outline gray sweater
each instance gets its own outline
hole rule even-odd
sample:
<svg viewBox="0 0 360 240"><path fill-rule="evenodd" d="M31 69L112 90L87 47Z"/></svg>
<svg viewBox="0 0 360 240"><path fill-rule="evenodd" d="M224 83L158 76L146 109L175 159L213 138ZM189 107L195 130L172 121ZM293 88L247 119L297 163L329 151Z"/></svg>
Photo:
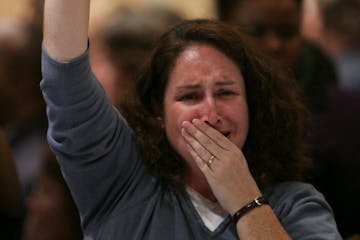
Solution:
<svg viewBox="0 0 360 240"><path fill-rule="evenodd" d="M216 239L233 240L238 239L236 228L229 215L213 233L205 226L186 193L180 194L170 189L165 191L156 179L149 174L141 156L132 130L122 116L112 106L106 96L104 91L92 73L87 53L69 62L63 63L55 61L43 52L42 68L43 76L41 86L46 103L49 123L48 136L49 144L56 154L67 182L80 212L85 239L122 239L126 240L137 239L159 240ZM308 184L297 182L286 182L263 190L264 195L268 197L271 207L288 233L295 239L308 240L319 240L324 239L333 240L340 239L331 209L321 194Z"/></svg>

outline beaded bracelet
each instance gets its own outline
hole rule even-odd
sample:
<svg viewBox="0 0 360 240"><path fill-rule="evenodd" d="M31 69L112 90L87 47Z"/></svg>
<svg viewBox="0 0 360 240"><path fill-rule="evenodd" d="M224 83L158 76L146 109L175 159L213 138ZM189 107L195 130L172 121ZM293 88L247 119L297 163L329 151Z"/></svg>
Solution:
<svg viewBox="0 0 360 240"><path fill-rule="evenodd" d="M232 218L235 223L236 224L242 216L249 212L251 210L257 207L267 204L269 204L268 200L263 196L262 196L255 198L255 199L247 204L243 207L238 210L232 217Z"/></svg>

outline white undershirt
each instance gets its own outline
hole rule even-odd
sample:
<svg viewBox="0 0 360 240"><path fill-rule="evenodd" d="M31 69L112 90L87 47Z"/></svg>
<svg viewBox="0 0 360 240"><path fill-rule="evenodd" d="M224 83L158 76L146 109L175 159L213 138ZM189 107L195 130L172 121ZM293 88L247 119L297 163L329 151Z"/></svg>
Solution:
<svg viewBox="0 0 360 240"><path fill-rule="evenodd" d="M197 192L188 186L186 189L194 206L201 218L205 225L210 231L214 231L224 220L228 215L228 213L224 210L222 208L218 203L215 203L207 199Z"/></svg>

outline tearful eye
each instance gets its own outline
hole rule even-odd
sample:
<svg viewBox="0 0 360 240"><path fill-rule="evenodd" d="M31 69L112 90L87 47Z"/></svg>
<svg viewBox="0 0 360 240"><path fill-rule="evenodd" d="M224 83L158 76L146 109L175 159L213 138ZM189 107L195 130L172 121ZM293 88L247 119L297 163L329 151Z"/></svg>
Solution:
<svg viewBox="0 0 360 240"><path fill-rule="evenodd" d="M189 94L185 94L181 96L180 96L178 100L181 101L194 101L200 99L200 95L195 93L191 93Z"/></svg>
<svg viewBox="0 0 360 240"><path fill-rule="evenodd" d="M230 91L222 91L221 94L224 95L230 95L235 93L231 91Z"/></svg>
<svg viewBox="0 0 360 240"><path fill-rule="evenodd" d="M223 90L219 91L215 94L218 96L226 96L224 97L228 96L237 95L237 93L231 90Z"/></svg>

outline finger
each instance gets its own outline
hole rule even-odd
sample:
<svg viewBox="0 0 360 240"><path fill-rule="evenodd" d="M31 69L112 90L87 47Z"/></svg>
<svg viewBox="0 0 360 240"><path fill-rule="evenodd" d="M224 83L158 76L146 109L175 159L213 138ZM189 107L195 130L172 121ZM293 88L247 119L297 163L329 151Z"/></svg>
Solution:
<svg viewBox="0 0 360 240"><path fill-rule="evenodd" d="M192 149L203 162L208 163L208 162L212 155L212 153L210 152L199 143L199 141L192 136L184 129L182 129L182 134L187 143L191 146Z"/></svg>
<svg viewBox="0 0 360 240"><path fill-rule="evenodd" d="M205 175L206 176L208 175L211 170L210 166L200 157L190 145L188 145L188 150L190 153L191 157L192 157L199 168Z"/></svg>
<svg viewBox="0 0 360 240"><path fill-rule="evenodd" d="M206 135L211 139L218 145L222 148L226 150L230 150L230 146L232 145L232 142L220 132L217 130L213 128L204 122L198 119L193 119L192 121L193 125Z"/></svg>
<svg viewBox="0 0 360 240"><path fill-rule="evenodd" d="M184 123L183 121L183 127L186 133L188 133L194 139L206 150L211 154L209 155L214 155L218 158L219 158L223 155L224 149L222 148L218 145L210 138L189 122L185 121ZM201 156L208 157L210 157L209 156L205 156L203 155Z"/></svg>

